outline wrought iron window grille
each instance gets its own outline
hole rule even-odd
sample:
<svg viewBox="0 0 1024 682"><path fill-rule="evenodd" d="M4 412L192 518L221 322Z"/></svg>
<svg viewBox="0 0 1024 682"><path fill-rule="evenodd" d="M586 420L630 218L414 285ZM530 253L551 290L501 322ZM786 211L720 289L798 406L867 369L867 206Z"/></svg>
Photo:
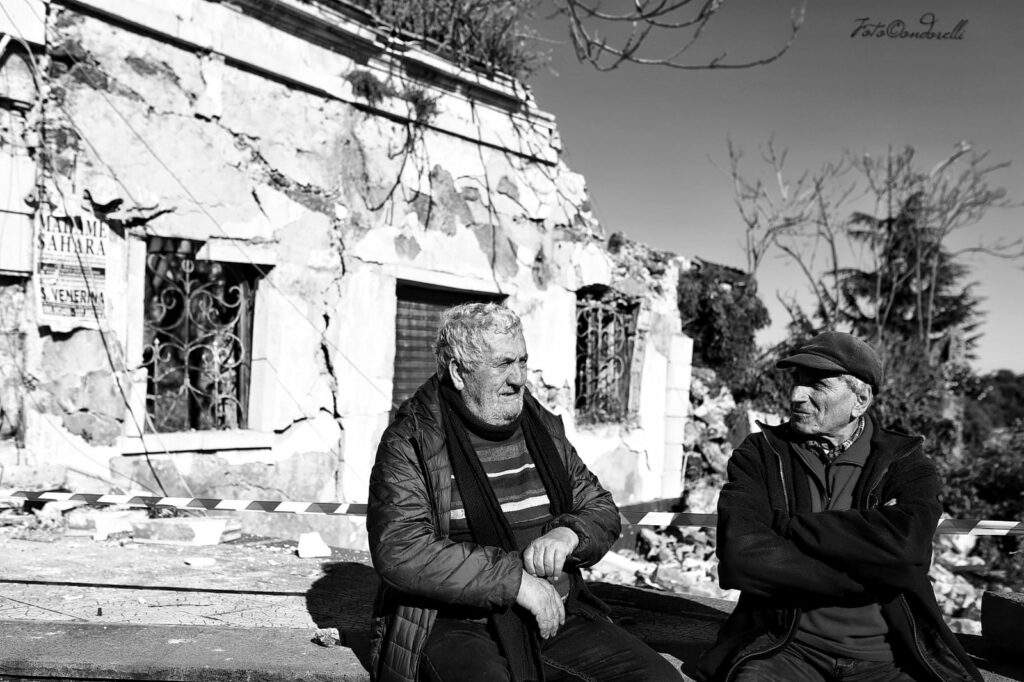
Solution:
<svg viewBox="0 0 1024 682"><path fill-rule="evenodd" d="M630 378L639 304L635 301L623 297L607 287L592 287L577 293L577 324L575 406L578 424L590 424L626 421L630 418Z"/></svg>
<svg viewBox="0 0 1024 682"><path fill-rule="evenodd" d="M247 428L254 295L258 280L256 268L249 265L196 259L195 255L202 243L193 240L152 237L147 246L143 364L147 371L147 431L169 432Z"/></svg>

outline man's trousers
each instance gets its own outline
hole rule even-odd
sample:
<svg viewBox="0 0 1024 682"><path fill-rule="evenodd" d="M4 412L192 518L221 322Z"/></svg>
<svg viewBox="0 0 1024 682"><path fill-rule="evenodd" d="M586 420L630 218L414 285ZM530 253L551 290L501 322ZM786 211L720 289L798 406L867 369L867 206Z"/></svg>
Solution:
<svg viewBox="0 0 1024 682"><path fill-rule="evenodd" d="M541 641L545 681L587 681L656 682L682 679L680 674L666 659L635 637L603 617L575 613L566 615L566 622L553 637ZM488 624L469 620L438 618L426 644L420 664L420 679L430 682L503 682L510 679L510 671Z"/></svg>

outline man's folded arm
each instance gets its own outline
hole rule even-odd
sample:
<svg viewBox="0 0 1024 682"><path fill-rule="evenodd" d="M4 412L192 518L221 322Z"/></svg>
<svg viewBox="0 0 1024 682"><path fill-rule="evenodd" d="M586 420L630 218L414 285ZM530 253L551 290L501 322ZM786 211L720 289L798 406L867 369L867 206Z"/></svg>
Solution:
<svg viewBox="0 0 1024 682"><path fill-rule="evenodd" d="M371 476L367 520L370 550L374 566L385 583L405 593L438 600L447 604L496 608L502 608L514 603L521 583L523 564L518 553L472 543L460 543L437 537L425 480L409 447L381 442Z"/></svg>
<svg viewBox="0 0 1024 682"><path fill-rule="evenodd" d="M866 594L865 586L846 573L803 551L793 542L783 537L772 528L773 510L770 506L765 488L765 473L753 452L742 446L733 453L728 466L728 480L720 495L718 509L718 534L719 580L722 588L739 589L751 595L768 598L783 597L807 598L813 600L844 600Z"/></svg>
<svg viewBox="0 0 1024 682"><path fill-rule="evenodd" d="M932 551L932 540L941 511L939 500L940 480L933 465L921 456L901 474L904 484L897 490L885 491L892 498L881 501L878 508L796 514L777 523L779 531L803 551L830 564L840 566L860 580L888 584L905 573L906 567L928 567Z"/></svg>

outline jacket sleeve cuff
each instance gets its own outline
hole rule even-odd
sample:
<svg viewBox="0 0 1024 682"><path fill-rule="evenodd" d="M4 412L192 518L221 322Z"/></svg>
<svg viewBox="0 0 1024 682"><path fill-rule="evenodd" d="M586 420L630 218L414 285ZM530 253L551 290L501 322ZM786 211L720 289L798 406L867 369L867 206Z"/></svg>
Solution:
<svg viewBox="0 0 1024 682"><path fill-rule="evenodd" d="M543 527L544 534L557 527L566 527L573 531L578 537L579 542L566 563L582 566L598 561L604 554L607 548L599 548L592 535L583 521L573 514L563 514L554 518Z"/></svg>

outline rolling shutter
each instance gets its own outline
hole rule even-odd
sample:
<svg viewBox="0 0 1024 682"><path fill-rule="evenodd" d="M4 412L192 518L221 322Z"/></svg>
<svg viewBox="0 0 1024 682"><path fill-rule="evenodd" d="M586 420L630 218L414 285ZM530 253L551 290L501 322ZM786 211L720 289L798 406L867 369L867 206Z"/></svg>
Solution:
<svg viewBox="0 0 1024 682"><path fill-rule="evenodd" d="M402 403L414 393L436 370L436 364L432 348L443 311L457 304L469 302L500 302L504 296L467 291L434 289L415 285L401 283L397 286L396 343L392 405L392 416Z"/></svg>

